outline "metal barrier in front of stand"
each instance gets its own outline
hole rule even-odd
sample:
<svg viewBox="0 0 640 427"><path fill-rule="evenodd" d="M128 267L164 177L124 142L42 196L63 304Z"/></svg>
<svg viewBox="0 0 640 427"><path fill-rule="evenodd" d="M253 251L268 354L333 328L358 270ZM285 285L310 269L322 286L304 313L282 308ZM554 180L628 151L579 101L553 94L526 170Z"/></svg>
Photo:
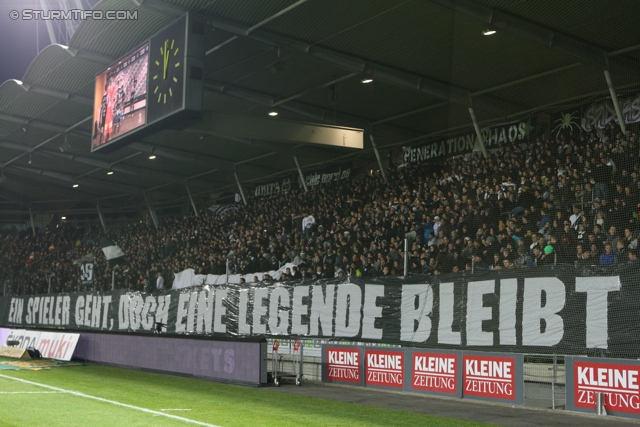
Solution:
<svg viewBox="0 0 640 427"><path fill-rule="evenodd" d="M596 405L595 407L596 415L600 416L604 416L608 415L605 406L605 393L601 392L597 392L596 395Z"/></svg>
<svg viewBox="0 0 640 427"><path fill-rule="evenodd" d="M564 409L566 401L565 393L566 388L564 356L539 354L524 354L525 405L529 406L553 409Z"/></svg>
<svg viewBox="0 0 640 427"><path fill-rule="evenodd" d="M282 379L293 379L298 387L302 384L303 370L303 347L299 339L295 339L290 345L292 344L292 348L290 350L292 369L291 371L285 371L284 366L285 360L284 355L279 355L280 344L281 346L280 340L275 339L272 348L272 378L274 386L280 386Z"/></svg>
<svg viewBox="0 0 640 427"><path fill-rule="evenodd" d="M272 356L272 379L275 386L279 386L280 384L278 375L280 360L279 354L278 352L280 344L280 340L276 339L273 344L272 351L273 349Z"/></svg>

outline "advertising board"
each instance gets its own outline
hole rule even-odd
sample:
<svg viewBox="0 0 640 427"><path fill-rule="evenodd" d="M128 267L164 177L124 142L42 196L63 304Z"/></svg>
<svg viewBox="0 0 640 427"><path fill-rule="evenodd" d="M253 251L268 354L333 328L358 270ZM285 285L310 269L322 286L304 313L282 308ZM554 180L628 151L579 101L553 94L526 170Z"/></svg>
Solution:
<svg viewBox="0 0 640 427"><path fill-rule="evenodd" d="M463 397L468 398L489 401L499 401L505 403L524 404L523 355L518 354L463 352Z"/></svg>
<svg viewBox="0 0 640 427"><path fill-rule="evenodd" d="M362 371L363 371L362 360L362 352L360 348L354 347L335 345L324 345L322 353L322 378L324 382L341 383L347 383L355 385L364 385Z"/></svg>
<svg viewBox="0 0 640 427"><path fill-rule="evenodd" d="M457 351L415 349L411 351L407 351L407 360L411 363L408 363L405 370L407 379L405 387L405 391L419 392L454 397L462 397L461 359L462 353Z"/></svg>
<svg viewBox="0 0 640 427"><path fill-rule="evenodd" d="M567 357L565 361L566 365L567 391L566 401L567 409L582 412L595 413L597 394L601 392L604 399L604 407L609 415L614 415L627 417L640 418L640 362L633 360L575 357Z"/></svg>

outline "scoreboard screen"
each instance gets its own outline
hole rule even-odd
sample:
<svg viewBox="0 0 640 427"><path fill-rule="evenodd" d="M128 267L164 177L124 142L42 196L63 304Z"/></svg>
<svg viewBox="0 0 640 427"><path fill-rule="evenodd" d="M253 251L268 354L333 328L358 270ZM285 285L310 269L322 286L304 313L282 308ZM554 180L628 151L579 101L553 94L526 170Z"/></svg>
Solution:
<svg viewBox="0 0 640 427"><path fill-rule="evenodd" d="M204 78L204 37L205 19L203 14L188 12L150 37L146 42L114 63L108 68L96 76L91 151L105 153L110 152L161 129L184 126L191 120L197 120L201 115Z"/></svg>
<svg viewBox="0 0 640 427"><path fill-rule="evenodd" d="M92 141L92 151L117 141L123 136L147 124L146 114L147 98L149 43L146 43L122 58L96 77L94 100L94 105Z"/></svg>

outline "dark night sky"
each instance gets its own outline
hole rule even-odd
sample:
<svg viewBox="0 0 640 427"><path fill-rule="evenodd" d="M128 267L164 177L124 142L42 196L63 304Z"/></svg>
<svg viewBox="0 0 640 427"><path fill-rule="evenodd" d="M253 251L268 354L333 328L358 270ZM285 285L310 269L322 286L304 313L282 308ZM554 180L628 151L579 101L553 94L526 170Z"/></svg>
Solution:
<svg viewBox="0 0 640 427"><path fill-rule="evenodd" d="M38 50L50 44L50 41L44 21L10 19L10 12L14 10L19 12L27 8L40 9L40 7L36 7L37 0L0 0L0 84L9 79L21 80L28 67L37 54ZM90 0L89 4L96 4L97 0ZM88 1L82 0L83 5Z"/></svg>
<svg viewBox="0 0 640 427"><path fill-rule="evenodd" d="M35 57L37 53L36 40L36 21L11 20L9 15L12 10L21 10L35 5L35 1L4 0L0 0L0 84L9 79L16 79L21 80L26 70L31 62ZM48 37L43 23L41 23L42 29L40 39L42 44L48 44Z"/></svg>

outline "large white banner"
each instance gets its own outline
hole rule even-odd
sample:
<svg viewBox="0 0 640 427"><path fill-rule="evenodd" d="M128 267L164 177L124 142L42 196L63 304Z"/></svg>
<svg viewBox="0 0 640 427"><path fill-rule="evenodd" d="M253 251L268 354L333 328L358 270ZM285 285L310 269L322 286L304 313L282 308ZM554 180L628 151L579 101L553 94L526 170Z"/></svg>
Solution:
<svg viewBox="0 0 640 427"><path fill-rule="evenodd" d="M188 287L206 285L223 285L227 284L227 280L229 284L241 284L241 278L245 278L248 283L253 282L253 278L257 277L258 281L262 281L265 274L269 274L272 279L279 280L287 268L293 269L296 265L292 263L288 263L279 269L266 272L243 274L230 274L227 279L227 275L203 275L195 274L195 270L191 269L187 269L179 273L177 273L173 282L172 289L180 289Z"/></svg>

